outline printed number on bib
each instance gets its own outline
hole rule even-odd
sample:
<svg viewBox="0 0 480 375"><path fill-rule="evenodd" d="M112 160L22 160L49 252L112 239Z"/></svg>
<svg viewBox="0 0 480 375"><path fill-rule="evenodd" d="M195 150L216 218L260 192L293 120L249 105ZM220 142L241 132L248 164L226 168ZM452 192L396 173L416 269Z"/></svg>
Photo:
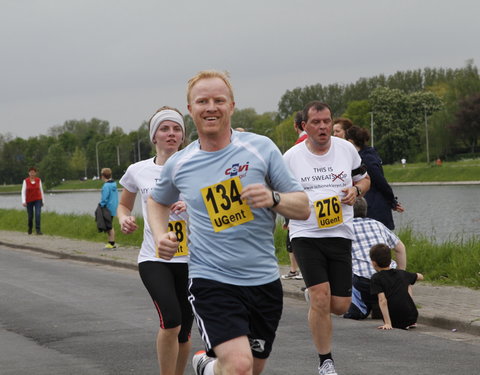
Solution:
<svg viewBox="0 0 480 375"><path fill-rule="evenodd" d="M177 238L178 243L179 243L177 252L176 252L173 257L184 256L188 255L187 234L186 222L183 220L178 221L170 221L168 225L168 231L174 232ZM156 256L159 257L158 251Z"/></svg>
<svg viewBox="0 0 480 375"><path fill-rule="evenodd" d="M240 195L242 188L241 179L237 176L232 178L210 186L201 189L201 193L209 215L214 231L219 232L224 230L250 221L254 218L249 206L241 200Z"/></svg>
<svg viewBox="0 0 480 375"><path fill-rule="evenodd" d="M342 205L338 196L326 198L314 202L314 206L317 217L318 224L319 228L327 228L336 226L343 223Z"/></svg>

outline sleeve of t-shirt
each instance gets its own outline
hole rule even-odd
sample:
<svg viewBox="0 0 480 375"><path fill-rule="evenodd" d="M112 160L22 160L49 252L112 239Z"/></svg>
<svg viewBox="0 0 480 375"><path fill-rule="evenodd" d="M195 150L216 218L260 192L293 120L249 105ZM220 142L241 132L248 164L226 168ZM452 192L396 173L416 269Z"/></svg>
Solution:
<svg viewBox="0 0 480 375"><path fill-rule="evenodd" d="M165 164L162 170L160 180L153 189L150 194L153 200L160 204L169 206L179 200L179 195L180 193L175 184L173 180L173 169L177 162L174 157L170 157Z"/></svg>
<svg viewBox="0 0 480 375"><path fill-rule="evenodd" d="M279 149L272 142L269 160L268 171L269 182L274 190L281 192L285 192L304 191L303 187L293 175L287 165Z"/></svg>
<svg viewBox="0 0 480 375"><path fill-rule="evenodd" d="M24 179L22 186L21 194L22 204L26 203L26 182Z"/></svg>
<svg viewBox="0 0 480 375"><path fill-rule="evenodd" d="M362 159L353 145L349 143L349 151L352 156L353 160L352 166L352 170L354 170L360 167L362 163ZM367 176L367 172L366 172L362 174L357 174L352 176L352 181L356 182L361 180Z"/></svg>
<svg viewBox="0 0 480 375"><path fill-rule="evenodd" d="M110 192L106 185L106 183L104 183L103 187L102 185L101 195L100 206L102 207L106 207L107 204L109 199Z"/></svg>
<svg viewBox="0 0 480 375"><path fill-rule="evenodd" d="M366 155L363 160L367 168L367 171L372 180L375 181L375 186L391 205L395 199L393 191L390 185L389 185L382 172L382 168L380 162L380 160L376 158L372 155Z"/></svg>
<svg viewBox="0 0 480 375"><path fill-rule="evenodd" d="M407 279L409 283L409 284L414 285L417 280L417 273L413 273L411 272L405 271L406 277L407 275Z"/></svg>
<svg viewBox="0 0 480 375"><path fill-rule="evenodd" d="M381 226L383 232L384 238L385 238L387 243L386 243L390 248L394 248L398 243L400 240L398 236L384 225L383 223L379 222L378 221L378 225Z"/></svg>
<svg viewBox="0 0 480 375"><path fill-rule="evenodd" d="M379 279L378 274L375 274L371 276L370 289L371 294L376 295L384 291Z"/></svg>
<svg viewBox="0 0 480 375"><path fill-rule="evenodd" d="M44 194L42 182L43 181L39 180L39 187L42 201L44 201Z"/></svg>
<svg viewBox="0 0 480 375"><path fill-rule="evenodd" d="M130 165L127 169L125 173L121 178L119 182L126 189L130 192L132 193L136 193L138 192L138 188L135 183L133 179L133 172L132 174L133 165Z"/></svg>

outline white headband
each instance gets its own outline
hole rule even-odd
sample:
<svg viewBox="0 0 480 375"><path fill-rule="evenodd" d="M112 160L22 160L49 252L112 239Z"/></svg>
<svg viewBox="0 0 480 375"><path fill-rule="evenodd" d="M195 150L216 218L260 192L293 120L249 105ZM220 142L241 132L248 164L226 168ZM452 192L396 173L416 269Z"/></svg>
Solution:
<svg viewBox="0 0 480 375"><path fill-rule="evenodd" d="M164 121L169 120L174 122L178 124L182 127L183 132L185 135L185 128L182 116L177 112L173 110L166 109L158 112L154 115L150 121L150 138L153 143L155 134L160 124Z"/></svg>

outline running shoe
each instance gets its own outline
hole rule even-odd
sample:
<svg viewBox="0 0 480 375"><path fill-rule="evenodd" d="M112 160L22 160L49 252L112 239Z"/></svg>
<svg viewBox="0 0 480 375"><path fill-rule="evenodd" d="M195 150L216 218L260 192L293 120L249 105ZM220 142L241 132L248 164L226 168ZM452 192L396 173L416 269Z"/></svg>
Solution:
<svg viewBox="0 0 480 375"><path fill-rule="evenodd" d="M106 249L114 249L118 246L114 245L113 245L109 243L108 243L103 247Z"/></svg>
<svg viewBox="0 0 480 375"><path fill-rule="evenodd" d="M196 352L192 359L192 366L196 375L203 375L207 364L215 360L215 358L210 357L206 354L205 350L201 350L201 351Z"/></svg>
<svg viewBox="0 0 480 375"><path fill-rule="evenodd" d="M299 280L303 279L303 278L298 271L289 271L289 273L281 276L282 279L286 280L290 280L295 279Z"/></svg>
<svg viewBox="0 0 480 375"><path fill-rule="evenodd" d="M328 359L323 362L323 364L318 368L319 372L319 375L338 375L335 369L333 361L330 359Z"/></svg>

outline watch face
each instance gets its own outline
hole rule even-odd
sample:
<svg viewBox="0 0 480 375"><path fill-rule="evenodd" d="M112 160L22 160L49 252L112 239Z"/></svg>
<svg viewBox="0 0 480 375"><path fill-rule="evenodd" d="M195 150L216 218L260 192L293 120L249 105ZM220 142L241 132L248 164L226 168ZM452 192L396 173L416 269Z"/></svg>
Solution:
<svg viewBox="0 0 480 375"><path fill-rule="evenodd" d="M277 205L280 201L280 196L278 192L274 192L273 195L274 206L275 205Z"/></svg>

